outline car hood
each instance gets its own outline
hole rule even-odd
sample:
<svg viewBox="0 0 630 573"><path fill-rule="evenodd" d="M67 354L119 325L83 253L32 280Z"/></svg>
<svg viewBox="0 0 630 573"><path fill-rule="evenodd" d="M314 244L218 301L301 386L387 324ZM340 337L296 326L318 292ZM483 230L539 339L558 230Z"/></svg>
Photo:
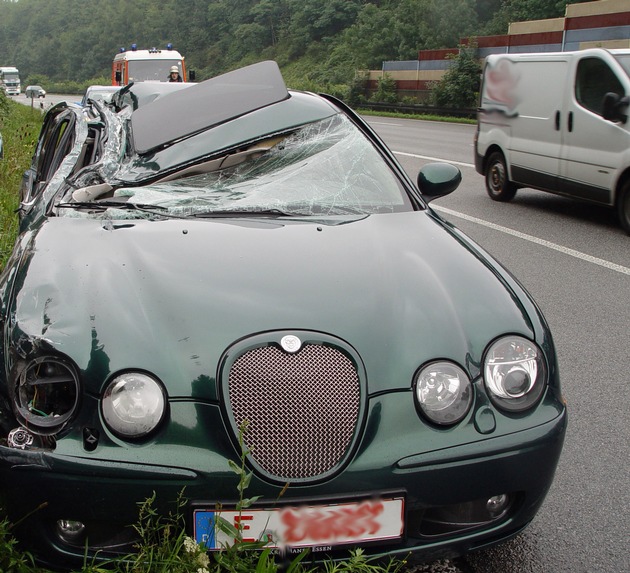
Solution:
<svg viewBox="0 0 630 573"><path fill-rule="evenodd" d="M413 374L422 363L441 358L455 360L476 376L486 344L495 337L508 332L534 337L529 317L496 269L466 247L456 235L428 210L330 222L240 219L230 220L102 221L53 218L44 223L25 248L20 269L15 280L14 345L24 347L23 340L67 354L77 365L89 392L99 393L107 377L120 370L137 369L152 372L164 382L171 398L192 396L210 400L218 399L216 375L223 353L236 341L268 331L309 331L334 335L353 347L365 364L369 393L411 388Z"/></svg>

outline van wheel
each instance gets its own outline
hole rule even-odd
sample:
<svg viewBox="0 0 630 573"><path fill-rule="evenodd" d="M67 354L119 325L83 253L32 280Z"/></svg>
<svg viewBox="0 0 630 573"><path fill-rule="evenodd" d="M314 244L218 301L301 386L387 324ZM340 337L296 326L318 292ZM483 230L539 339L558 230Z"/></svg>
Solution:
<svg viewBox="0 0 630 573"><path fill-rule="evenodd" d="M514 198L517 188L515 184L508 179L508 173L503 154L499 152L493 152L490 156L487 165L485 181L488 195L495 201L509 201Z"/></svg>
<svg viewBox="0 0 630 573"><path fill-rule="evenodd" d="M619 222L626 233L630 235L630 181L626 181L622 186L617 201L617 210Z"/></svg>

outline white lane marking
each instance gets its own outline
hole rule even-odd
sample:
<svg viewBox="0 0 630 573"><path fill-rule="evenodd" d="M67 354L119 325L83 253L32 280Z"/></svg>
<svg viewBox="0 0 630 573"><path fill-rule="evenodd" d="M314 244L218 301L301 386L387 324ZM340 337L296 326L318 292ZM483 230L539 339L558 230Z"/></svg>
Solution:
<svg viewBox="0 0 630 573"><path fill-rule="evenodd" d="M480 219L443 207L432 205L434 209L478 224L540 245L574 257L603 267L623 274L630 275L630 268L571 249L527 234L523 233ZM446 161L442 158L439 158L395 151L395 154L400 155L433 161ZM449 163L474 168L474 164L445 160Z"/></svg>
<svg viewBox="0 0 630 573"><path fill-rule="evenodd" d="M451 163L452 164L470 168L474 168L476 165L468 163L454 161L450 160L446 160L442 158L420 155L402 152L394 151L394 154L399 155L432 161Z"/></svg>
<svg viewBox="0 0 630 573"><path fill-rule="evenodd" d="M440 206L432 205L432 209L472 222L507 234L557 251L584 261L592 263L623 274L630 275L630 268L571 249L521 232L474 217Z"/></svg>
<svg viewBox="0 0 630 573"><path fill-rule="evenodd" d="M375 122L369 121L368 123L371 125L384 125L396 127L400 127L400 124L395 123L381 122Z"/></svg>

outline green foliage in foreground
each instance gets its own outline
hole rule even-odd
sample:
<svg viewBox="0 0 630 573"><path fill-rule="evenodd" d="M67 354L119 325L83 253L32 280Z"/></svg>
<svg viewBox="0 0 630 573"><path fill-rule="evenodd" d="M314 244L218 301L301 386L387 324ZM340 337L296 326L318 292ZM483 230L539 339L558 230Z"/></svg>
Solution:
<svg viewBox="0 0 630 573"><path fill-rule="evenodd" d="M29 166L42 122L42 116L41 111L9 100L0 89L0 130L4 144L4 158L0 160L0 271L4 266L12 250L17 231L18 218L15 212L19 202L19 189L23 173Z"/></svg>
<svg viewBox="0 0 630 573"><path fill-rule="evenodd" d="M205 549L184 533L184 520L181 510L186 503L182 496L177 501L177 510L166 516L158 515L153 505L155 500L155 496L139 504L139 521L133 526L140 538L136 553L124 556L117 560L99 564L87 561L75 573L273 573L281 571L288 573L403 573L406 562L394 560L380 564L365 556L361 549L354 550L345 562L326 562L318 566L303 564L307 552L301 553L287 568L286 563L276 562L269 549L262 549L255 544L242 542L227 547L221 552L208 554ZM35 564L31 555L20 551L11 533L12 525L5 519L0 521L0 570L4 573L50 573Z"/></svg>
<svg viewBox="0 0 630 573"><path fill-rule="evenodd" d="M303 565L303 561L309 551L303 551L289 564L276 562L270 549L264 547L264 543L243 541L242 530L219 518L217 527L236 541L225 546L222 551L208 554L205 547L186 535L184 513L187 502L182 491L175 503L175 509L166 516L160 515L154 507L155 495L139 504L138 522L133 527L139 540L135 546L136 551L118 559L101 564L86 562L77 573L276 573L281 570L288 573L400 573L405 565L404 561L392 559L384 565L373 563L373 559L367 558L361 549L351 551L349 560L340 563L326 562L321 566ZM0 572L5 573L47 573L34 565L32 555L19 553L11 533L11 525L6 519L0 522ZM236 488L239 500L235 508L240 511L250 506L257 498L246 498L245 494L253 474L245 467L245 458L248 452L242 438L247 426L246 422L239 431L239 443L241 450L240 464L230 460L229 467L238 477Z"/></svg>

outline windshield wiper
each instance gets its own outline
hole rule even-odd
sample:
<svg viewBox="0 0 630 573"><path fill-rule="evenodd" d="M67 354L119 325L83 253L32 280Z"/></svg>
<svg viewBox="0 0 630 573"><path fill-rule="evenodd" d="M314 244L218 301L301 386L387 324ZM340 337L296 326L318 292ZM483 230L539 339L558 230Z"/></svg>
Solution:
<svg viewBox="0 0 630 573"><path fill-rule="evenodd" d="M57 203L54 207L61 208L86 209L99 211L103 211L109 208L115 208L129 210L136 210L149 213L154 212L161 215L160 210L167 211L168 209L162 206L122 201L103 200L105 201L70 202L62 203Z"/></svg>
<svg viewBox="0 0 630 573"><path fill-rule="evenodd" d="M279 209L271 208L272 209L254 210L221 210L204 212L191 214L190 217L201 218L219 218L224 217L228 218L239 217L286 217L297 216L294 214L286 212Z"/></svg>

